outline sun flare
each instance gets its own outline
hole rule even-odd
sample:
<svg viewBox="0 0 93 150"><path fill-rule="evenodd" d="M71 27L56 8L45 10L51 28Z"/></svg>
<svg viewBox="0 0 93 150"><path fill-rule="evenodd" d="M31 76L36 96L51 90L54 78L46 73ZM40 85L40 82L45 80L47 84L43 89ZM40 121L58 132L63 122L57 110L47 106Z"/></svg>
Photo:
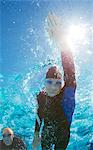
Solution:
<svg viewBox="0 0 93 150"><path fill-rule="evenodd" d="M80 44L86 40L86 30L87 32L85 25L82 24L78 25L74 25L74 24L70 26L68 30L68 34L67 39L68 43L73 50L74 45L79 43Z"/></svg>

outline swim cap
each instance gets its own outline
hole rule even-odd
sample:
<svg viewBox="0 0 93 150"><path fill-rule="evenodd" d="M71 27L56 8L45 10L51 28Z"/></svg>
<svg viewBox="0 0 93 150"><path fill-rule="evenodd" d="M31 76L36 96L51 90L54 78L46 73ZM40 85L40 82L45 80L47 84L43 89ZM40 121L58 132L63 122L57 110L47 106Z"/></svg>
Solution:
<svg viewBox="0 0 93 150"><path fill-rule="evenodd" d="M46 74L46 78L51 78L58 79L62 79L62 75L61 74L56 66L52 66L54 67L49 68Z"/></svg>

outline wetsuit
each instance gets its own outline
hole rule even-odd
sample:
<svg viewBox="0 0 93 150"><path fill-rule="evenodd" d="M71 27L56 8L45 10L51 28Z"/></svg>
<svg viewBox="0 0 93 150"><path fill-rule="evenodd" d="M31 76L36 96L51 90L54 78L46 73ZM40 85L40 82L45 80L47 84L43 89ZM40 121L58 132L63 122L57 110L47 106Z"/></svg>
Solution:
<svg viewBox="0 0 93 150"><path fill-rule="evenodd" d="M12 144L9 146L5 145L2 139L0 142L0 150L27 150L27 149L25 145L22 140L17 137L14 137Z"/></svg>
<svg viewBox="0 0 93 150"><path fill-rule="evenodd" d="M42 150L51 150L51 147L53 143L54 145L54 149L57 150L65 150L68 144L70 137L70 127L72 120L72 116L74 111L75 105L75 92L76 88L75 71L73 58L71 52L67 51L64 52L62 52L62 62L64 73L64 85L59 94L53 97L49 97L44 90L40 92L38 96L37 97L38 105L38 109L37 113L38 117L36 120L35 132L36 131L38 131L39 132L42 121L44 118L44 126L42 132L42 138L41 142Z"/></svg>

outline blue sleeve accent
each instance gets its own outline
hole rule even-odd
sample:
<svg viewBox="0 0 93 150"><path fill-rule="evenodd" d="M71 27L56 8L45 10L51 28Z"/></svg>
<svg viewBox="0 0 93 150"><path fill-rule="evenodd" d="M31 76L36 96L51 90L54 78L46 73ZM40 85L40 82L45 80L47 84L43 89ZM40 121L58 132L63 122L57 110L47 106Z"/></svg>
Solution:
<svg viewBox="0 0 93 150"><path fill-rule="evenodd" d="M65 115L70 125L72 121L72 117L75 107L75 88L71 87L65 87L63 95L62 103L61 104L63 105L61 105Z"/></svg>

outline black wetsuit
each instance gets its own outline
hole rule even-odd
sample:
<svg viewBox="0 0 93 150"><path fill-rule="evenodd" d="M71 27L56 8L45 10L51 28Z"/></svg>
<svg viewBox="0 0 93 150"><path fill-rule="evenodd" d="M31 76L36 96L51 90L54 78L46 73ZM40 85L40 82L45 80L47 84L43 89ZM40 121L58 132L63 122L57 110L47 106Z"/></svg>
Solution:
<svg viewBox="0 0 93 150"><path fill-rule="evenodd" d="M6 146L3 141L2 139L0 142L0 150L27 150L27 149L25 145L21 139L17 137L14 137L12 144L10 146Z"/></svg>
<svg viewBox="0 0 93 150"><path fill-rule="evenodd" d="M44 126L42 132L42 138L41 142L42 146L42 149L46 150L50 150L53 143L54 145L55 143L55 150L58 149L56 150L61 150L66 148L69 141L70 135L70 125L68 123L61 106L61 103L63 92L60 92L60 94L52 98L47 96L46 97L46 101L44 113Z"/></svg>

